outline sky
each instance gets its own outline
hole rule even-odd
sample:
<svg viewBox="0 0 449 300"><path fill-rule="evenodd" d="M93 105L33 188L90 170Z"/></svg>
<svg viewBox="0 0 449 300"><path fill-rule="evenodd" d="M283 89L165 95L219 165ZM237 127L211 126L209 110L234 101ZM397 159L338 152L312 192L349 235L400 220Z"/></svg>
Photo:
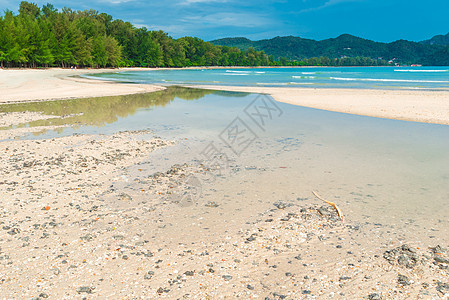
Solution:
<svg viewBox="0 0 449 300"><path fill-rule="evenodd" d="M31 1L41 6L49 2L59 9L69 7L75 10L93 9L107 13L117 19L128 21L137 27L146 27L151 30L162 30L177 38L184 36L195 36L207 41L227 37L245 37L255 40L291 35L318 40L333 38L345 33L380 42L390 42L400 39L419 41L428 39L438 34L445 34L449 32L449 0L295 0L152 0L148 1L138 0L81 0L75 1L59 0ZM8 0L0 0L0 12L9 9L17 13L20 1Z"/></svg>

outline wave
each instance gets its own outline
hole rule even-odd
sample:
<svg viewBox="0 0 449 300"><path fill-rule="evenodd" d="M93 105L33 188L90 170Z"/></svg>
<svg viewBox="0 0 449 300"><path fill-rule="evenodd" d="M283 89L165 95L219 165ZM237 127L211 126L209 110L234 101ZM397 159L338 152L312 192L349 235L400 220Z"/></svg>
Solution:
<svg viewBox="0 0 449 300"><path fill-rule="evenodd" d="M312 85L316 83L310 82L297 82L279 83L261 83L259 82L255 84L257 85L272 86L278 86L295 85Z"/></svg>
<svg viewBox="0 0 449 300"><path fill-rule="evenodd" d="M415 69L417 70L413 69L396 69L393 71L398 72L449 72L449 70L423 70Z"/></svg>
<svg viewBox="0 0 449 300"><path fill-rule="evenodd" d="M230 74L224 73L220 75L231 76L247 76L252 74L246 73L232 73Z"/></svg>
<svg viewBox="0 0 449 300"><path fill-rule="evenodd" d="M241 74L239 73L245 74L249 74L252 72L250 71L245 71L229 70L224 71L227 73L236 73Z"/></svg>
<svg viewBox="0 0 449 300"><path fill-rule="evenodd" d="M348 78L334 77L330 77L330 79L344 81L363 81L382 82L400 82L419 83L449 83L449 81L443 81L423 80L413 80L393 79L383 79L363 78Z"/></svg>
<svg viewBox="0 0 449 300"><path fill-rule="evenodd" d="M299 79L316 79L316 76L292 76L292 78Z"/></svg>

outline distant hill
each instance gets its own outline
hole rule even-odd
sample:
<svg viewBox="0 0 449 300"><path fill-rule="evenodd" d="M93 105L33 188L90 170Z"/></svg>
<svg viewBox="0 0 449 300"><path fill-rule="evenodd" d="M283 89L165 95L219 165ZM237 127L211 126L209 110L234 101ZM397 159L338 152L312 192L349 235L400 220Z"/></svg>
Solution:
<svg viewBox="0 0 449 300"><path fill-rule="evenodd" d="M422 44L435 45L449 45L449 33L445 35L437 35L428 40L423 41L421 42Z"/></svg>
<svg viewBox="0 0 449 300"><path fill-rule="evenodd" d="M232 47L237 47L244 51L252 46L255 50L262 51L269 55L273 55L276 60L284 57L290 60L301 60L313 57L327 57L331 58L352 57L369 57L374 59L381 58L401 63L431 65L449 64L449 58L446 54L449 50L446 49L448 44L444 44L446 37L449 44L449 36L438 36L428 41L436 40L432 43L425 41L420 43L404 40L400 40L390 43L376 42L347 34L343 34L335 38L327 39L319 41L292 36L278 37L256 41L252 41L246 38L241 37L237 38L227 38L211 41L212 44Z"/></svg>

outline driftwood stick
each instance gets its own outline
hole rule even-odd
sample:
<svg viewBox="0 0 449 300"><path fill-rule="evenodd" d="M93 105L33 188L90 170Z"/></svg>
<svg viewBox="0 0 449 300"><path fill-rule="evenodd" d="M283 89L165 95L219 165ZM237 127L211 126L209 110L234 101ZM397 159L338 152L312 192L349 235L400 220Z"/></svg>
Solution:
<svg viewBox="0 0 449 300"><path fill-rule="evenodd" d="M341 219L343 222L344 218L343 215L341 211L335 203L328 201L319 196L315 191L312 191L313 194L319 199L325 202L331 206L335 209L338 215Z"/></svg>

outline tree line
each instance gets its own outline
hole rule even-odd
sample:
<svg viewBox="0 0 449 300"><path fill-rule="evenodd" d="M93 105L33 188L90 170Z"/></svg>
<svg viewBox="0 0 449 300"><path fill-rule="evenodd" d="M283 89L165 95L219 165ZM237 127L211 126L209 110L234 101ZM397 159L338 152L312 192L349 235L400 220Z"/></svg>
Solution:
<svg viewBox="0 0 449 300"><path fill-rule="evenodd" d="M273 55L269 56L263 51L256 51L252 46L244 50L234 47L215 45L195 37L183 37L175 40L164 31L150 31L145 28L136 28L132 24L94 10L75 11L69 8L64 8L60 11L51 4L47 4L40 8L34 3L24 1L20 3L18 15L8 10L0 18L0 59L1 67L53 67L57 66L65 68L74 66L99 68L110 67L177 67L200 66L250 66L317 65L329 66L336 65L377 65L384 63L368 58L360 58L349 60L343 58L337 59L330 59L326 57L305 59L300 61L289 60L285 58L276 59Z"/></svg>

